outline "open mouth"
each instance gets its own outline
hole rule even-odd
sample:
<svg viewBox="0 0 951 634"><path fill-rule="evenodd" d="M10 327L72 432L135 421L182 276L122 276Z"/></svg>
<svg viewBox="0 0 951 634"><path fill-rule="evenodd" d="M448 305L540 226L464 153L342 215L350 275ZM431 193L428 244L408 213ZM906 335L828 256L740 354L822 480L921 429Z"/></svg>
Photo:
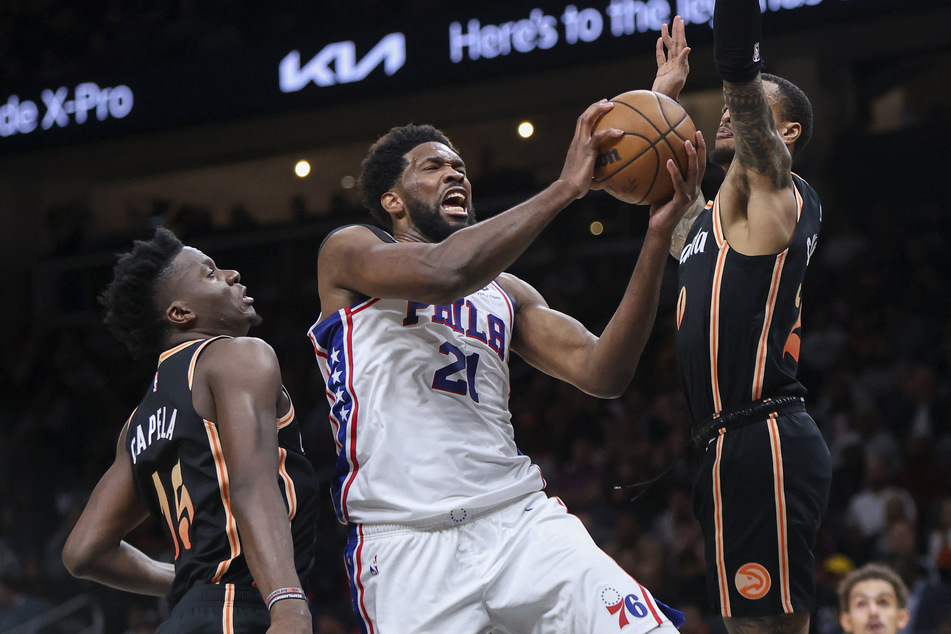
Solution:
<svg viewBox="0 0 951 634"><path fill-rule="evenodd" d="M466 208L467 200L467 195L463 190L457 189L447 193L442 202L442 209L449 215L469 216Z"/></svg>
<svg viewBox="0 0 951 634"><path fill-rule="evenodd" d="M718 127L716 138L732 138L733 134L731 129L725 126Z"/></svg>

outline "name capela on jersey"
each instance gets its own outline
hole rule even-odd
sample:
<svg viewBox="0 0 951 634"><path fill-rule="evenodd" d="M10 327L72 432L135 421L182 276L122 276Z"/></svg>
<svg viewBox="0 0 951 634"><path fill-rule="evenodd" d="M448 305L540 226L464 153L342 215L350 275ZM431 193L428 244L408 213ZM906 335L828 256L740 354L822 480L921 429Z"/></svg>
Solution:
<svg viewBox="0 0 951 634"><path fill-rule="evenodd" d="M172 408L171 415L167 414L167 407L163 406L153 414L149 416L147 433L143 431L143 424L139 424L129 431L129 445L133 463L136 463L138 455L149 447L155 440L172 440L175 429L175 424L178 412L177 408Z"/></svg>

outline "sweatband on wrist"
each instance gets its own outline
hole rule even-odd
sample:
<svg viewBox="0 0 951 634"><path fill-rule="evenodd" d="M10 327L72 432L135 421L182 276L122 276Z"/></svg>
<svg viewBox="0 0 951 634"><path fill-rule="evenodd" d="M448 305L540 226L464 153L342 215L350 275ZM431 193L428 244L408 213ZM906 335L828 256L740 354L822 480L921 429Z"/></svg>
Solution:
<svg viewBox="0 0 951 634"><path fill-rule="evenodd" d="M729 82L742 83L752 80L762 68L762 62L760 54L760 44L762 33L762 19L759 0L716 0L714 11L714 48L715 64L721 77Z"/></svg>
<svg viewBox="0 0 951 634"><path fill-rule="evenodd" d="M302 588L290 587L285 588L279 588L270 593L265 600L266 606L269 611L276 602L286 599L293 599L308 600L305 592Z"/></svg>

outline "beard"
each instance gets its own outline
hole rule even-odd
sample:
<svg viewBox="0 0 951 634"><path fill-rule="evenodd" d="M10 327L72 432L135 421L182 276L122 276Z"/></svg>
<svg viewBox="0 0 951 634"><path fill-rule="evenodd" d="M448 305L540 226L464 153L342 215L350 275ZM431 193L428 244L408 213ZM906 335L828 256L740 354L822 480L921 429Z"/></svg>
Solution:
<svg viewBox="0 0 951 634"><path fill-rule="evenodd" d="M708 154L708 162L722 167L726 170L732 162L735 156L735 147L724 147L718 148L714 147Z"/></svg>
<svg viewBox="0 0 951 634"><path fill-rule="evenodd" d="M432 243L437 243L444 240L453 233L463 228L475 224L476 220L475 212L470 203L467 209L468 215L465 221L452 221L442 215L439 204L426 204L416 200L409 200L407 207L410 218L414 225L425 238Z"/></svg>

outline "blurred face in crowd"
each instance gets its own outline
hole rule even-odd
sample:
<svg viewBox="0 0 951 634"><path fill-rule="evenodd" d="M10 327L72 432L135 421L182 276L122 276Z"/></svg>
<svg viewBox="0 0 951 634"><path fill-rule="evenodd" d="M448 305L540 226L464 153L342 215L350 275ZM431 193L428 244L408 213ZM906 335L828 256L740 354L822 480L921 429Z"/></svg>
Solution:
<svg viewBox="0 0 951 634"><path fill-rule="evenodd" d="M899 602L894 588L889 582L879 579L868 579L855 584L849 593L848 610L840 615L840 624L845 632L860 634L874 633L879 634L894 634L908 623L910 616L908 610L899 606Z"/></svg>

